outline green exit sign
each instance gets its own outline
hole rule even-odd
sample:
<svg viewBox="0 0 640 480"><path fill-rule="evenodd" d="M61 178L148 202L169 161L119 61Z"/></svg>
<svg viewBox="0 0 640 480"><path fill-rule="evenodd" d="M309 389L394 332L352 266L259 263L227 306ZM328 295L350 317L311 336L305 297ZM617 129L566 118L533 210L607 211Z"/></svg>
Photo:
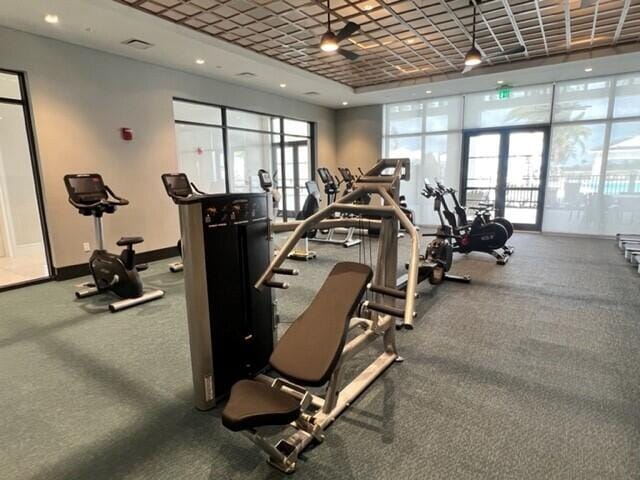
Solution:
<svg viewBox="0 0 640 480"><path fill-rule="evenodd" d="M498 98L501 99L508 99L510 96L511 92L511 88L509 87L503 87L498 90Z"/></svg>

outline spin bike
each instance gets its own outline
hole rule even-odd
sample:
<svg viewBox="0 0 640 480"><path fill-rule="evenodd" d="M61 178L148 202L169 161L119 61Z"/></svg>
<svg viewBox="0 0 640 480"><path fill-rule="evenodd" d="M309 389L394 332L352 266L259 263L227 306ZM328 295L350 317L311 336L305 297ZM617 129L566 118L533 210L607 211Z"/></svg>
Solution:
<svg viewBox="0 0 640 480"><path fill-rule="evenodd" d="M157 289L145 292L138 272L147 269L146 264L136 265L133 245L141 243L145 240L141 237L122 237L115 243L119 246L126 247L119 255L107 252L104 246L102 220L103 214L114 214L118 206L124 206L129 204L128 200L117 196L103 181L102 177L98 174L70 174L64 176L64 182L69 195L69 201L83 216L94 216L94 222L97 248L93 252L89 261L90 270L93 277L93 282L82 284L83 289L76 292L76 298L84 298L101 293L112 292L122 299L109 304L109 309L111 313L163 297L164 291Z"/></svg>
<svg viewBox="0 0 640 480"><path fill-rule="evenodd" d="M480 219L484 224L497 223L503 226L506 230L509 238L513 235L514 227L510 221L503 217L492 217L491 212L495 206L492 202L479 202L479 207L469 207L475 211L476 219ZM457 217L458 225L464 225L469 224L465 207L459 202L455 189L446 187L441 183L437 181L437 187L441 192L450 194L453 201L455 210ZM515 249L511 246L505 244L502 248L504 254L510 255L514 253Z"/></svg>
<svg viewBox="0 0 640 480"><path fill-rule="evenodd" d="M205 195L206 193L198 189L193 182L190 182L186 174L182 173L168 173L161 175L161 178L166 191L170 198L171 198L177 206L180 200L184 200L197 194L201 195ZM182 261L169 264L169 268L171 272L176 273L182 271L184 267ZM178 240L177 247L179 254L182 258L182 244L181 240Z"/></svg>
<svg viewBox="0 0 640 480"><path fill-rule="evenodd" d="M487 253L495 257L498 265L505 265L508 261L510 256L504 248L509 237L507 230L504 226L496 222L485 223L483 217L479 215L470 223L459 223L457 216L449 207L445 198L447 194L452 195L455 199L455 194L452 194L452 189L436 189L430 186L428 179L425 178L424 183L426 188L428 186L438 193L440 200L440 206L443 210L444 217L452 230L453 236L453 244L454 252L464 253L477 252ZM461 218L466 220L466 215ZM504 250L501 252L497 250Z"/></svg>

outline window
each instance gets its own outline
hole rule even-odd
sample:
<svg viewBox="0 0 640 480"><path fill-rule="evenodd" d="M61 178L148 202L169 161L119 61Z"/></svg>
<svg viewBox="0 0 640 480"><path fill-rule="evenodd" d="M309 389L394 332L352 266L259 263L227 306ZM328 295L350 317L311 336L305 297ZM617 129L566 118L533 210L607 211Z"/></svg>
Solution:
<svg viewBox="0 0 640 480"><path fill-rule="evenodd" d="M383 150L385 158L411 158L411 181L401 183L401 194L405 196L408 206L416 213L416 222L420 224L436 224L438 220L433 208L433 203L420 195L425 177L432 182L438 180L450 185L457 186L459 182L459 164L461 137L460 130L462 97L446 97L385 106L385 129Z"/></svg>
<svg viewBox="0 0 640 480"><path fill-rule="evenodd" d="M44 225L41 201L38 194L37 171L31 148L32 143L26 100L22 92L21 78L18 74L0 73L0 288L21 283L25 283L50 276L50 268L47 243L44 233Z"/></svg>
<svg viewBox="0 0 640 480"><path fill-rule="evenodd" d="M307 194L305 182L313 178L313 131L311 123L277 116L174 99L174 114L176 125L176 135L180 169L201 189L211 193L232 192L261 192L257 171L263 168L271 173L275 186L283 191L278 210L285 220L299 211Z"/></svg>
<svg viewBox="0 0 640 480"><path fill-rule="evenodd" d="M411 158L411 182L401 184L401 189L420 224L437 224L437 218L431 210L430 202L419 195L424 177L457 187L460 180L462 129L477 130L526 125L551 125L548 165L542 231L603 235L609 235L619 232L640 233L640 72L614 76L561 82L556 85L541 85L513 88L507 98L500 98L497 91L473 93L463 96L428 99L384 105L383 151L384 157ZM487 166L496 162L496 155L480 145L469 145L475 190L486 190L495 180ZM481 195L492 195L483 191Z"/></svg>
<svg viewBox="0 0 640 480"><path fill-rule="evenodd" d="M640 88L640 74L633 74L561 83L558 87L557 100L554 106L554 120L563 121L552 127L551 155L545 206L544 229L550 231L604 235L612 235L622 231L626 233L640 233Z"/></svg>
<svg viewBox="0 0 640 480"><path fill-rule="evenodd" d="M549 124L551 116L551 102L553 91L553 85L544 85L531 87L513 88L508 98L500 98L497 91L476 93L466 95L464 99L464 129L473 129L522 125Z"/></svg>
<svg viewBox="0 0 640 480"><path fill-rule="evenodd" d="M554 122L575 121L602 119L607 118L612 80L608 79L592 79L586 80L561 83L556 86L556 90L554 106Z"/></svg>

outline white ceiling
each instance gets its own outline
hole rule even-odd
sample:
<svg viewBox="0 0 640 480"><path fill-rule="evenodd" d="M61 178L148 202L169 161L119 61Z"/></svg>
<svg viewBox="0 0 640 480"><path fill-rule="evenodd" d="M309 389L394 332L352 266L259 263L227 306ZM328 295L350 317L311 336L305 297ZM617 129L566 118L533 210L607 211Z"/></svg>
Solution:
<svg viewBox="0 0 640 480"><path fill-rule="evenodd" d="M458 74L414 80L408 84L386 85L382 88L370 87L354 89L251 51L151 16L109 0L1 0L0 5L0 25L160 65L251 87L260 90L334 108L345 108L341 103L346 101L350 107L427 97L426 90L431 90L430 96L457 94L495 88L498 79L513 85L523 85L640 70L640 54L637 43L622 46L492 67L475 69L472 74L463 78ZM122 41L135 38L154 44L152 49L141 51L122 45ZM58 15L60 20L57 25L46 24L43 17L49 13ZM242 72L254 72L256 77L246 79L236 76ZM194 62L200 57L207 62L200 66ZM319 92L317 96L304 95L310 91ZM587 67L594 69L589 74L583 70ZM284 82L287 88L279 87Z"/></svg>

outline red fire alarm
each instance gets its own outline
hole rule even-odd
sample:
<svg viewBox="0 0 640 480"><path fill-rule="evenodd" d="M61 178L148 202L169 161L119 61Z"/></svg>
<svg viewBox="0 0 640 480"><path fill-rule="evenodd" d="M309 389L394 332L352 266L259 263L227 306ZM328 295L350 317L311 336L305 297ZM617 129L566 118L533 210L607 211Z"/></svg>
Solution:
<svg viewBox="0 0 640 480"><path fill-rule="evenodd" d="M121 128L121 136L123 140L127 141L131 141L133 138L133 132L131 128Z"/></svg>

